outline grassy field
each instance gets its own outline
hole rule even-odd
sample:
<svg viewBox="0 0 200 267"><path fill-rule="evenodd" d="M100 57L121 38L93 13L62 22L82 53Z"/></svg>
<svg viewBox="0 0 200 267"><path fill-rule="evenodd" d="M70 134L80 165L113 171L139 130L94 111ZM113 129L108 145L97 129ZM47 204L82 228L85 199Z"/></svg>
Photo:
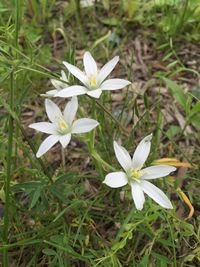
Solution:
<svg viewBox="0 0 200 267"><path fill-rule="evenodd" d="M12 0L0 0L0 266L8 267L28 267L39 266L62 267L191 267L200 266L200 173L199 169L200 151L200 73L200 4L198 0L106 0L98 1ZM98 100L86 95L78 96L79 105L77 118L93 118L101 124L89 133L73 135L68 147L64 151L59 143L54 146L43 156L37 159L36 153L41 143L47 136L28 127L32 123L48 121L45 111L45 97L41 95L54 88L49 79L59 80L61 70L64 70L71 86L78 83L61 62L66 61L83 69L82 59L86 50L90 52L95 59L99 69L115 56L121 57L110 77L129 80L131 84L120 90L104 91ZM102 183L109 172L121 170L114 153L113 140L124 146L132 156L139 142L151 132L153 135L151 149L146 166L161 163L157 160L165 158L167 163L177 168L176 172L151 182L167 194L173 205L173 209L164 209L146 195L143 210L136 210L129 185L114 189ZM71 98L51 98L62 110Z"/></svg>

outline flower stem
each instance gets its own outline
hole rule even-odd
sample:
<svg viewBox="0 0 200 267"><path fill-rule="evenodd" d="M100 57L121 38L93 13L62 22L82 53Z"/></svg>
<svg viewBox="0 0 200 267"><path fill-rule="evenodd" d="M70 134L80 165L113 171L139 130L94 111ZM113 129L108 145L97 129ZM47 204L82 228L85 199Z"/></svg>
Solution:
<svg viewBox="0 0 200 267"><path fill-rule="evenodd" d="M13 119L11 115L9 115L8 134L8 146L7 163L7 167L5 181L4 185L5 197L5 207L4 220L4 224L3 239L5 244L9 243L8 242L9 221L9 217L10 197L10 185L12 169L12 155L13 135ZM11 80L10 89L10 108L13 108L13 99L14 87L14 83L13 70L10 75L10 82ZM8 267L9 266L8 257L8 250L5 249L3 253L3 265L4 267Z"/></svg>
<svg viewBox="0 0 200 267"><path fill-rule="evenodd" d="M99 108L103 109L104 112L108 114L106 115L109 115L112 120L119 126L126 136L129 136L129 134L126 128L124 128L122 124L109 112L110 111L106 109L99 101L95 99L95 101L99 107ZM92 99L92 97L88 96L88 97Z"/></svg>
<svg viewBox="0 0 200 267"><path fill-rule="evenodd" d="M65 169L66 164L65 155L65 150L61 145L61 151L62 165L64 171Z"/></svg>

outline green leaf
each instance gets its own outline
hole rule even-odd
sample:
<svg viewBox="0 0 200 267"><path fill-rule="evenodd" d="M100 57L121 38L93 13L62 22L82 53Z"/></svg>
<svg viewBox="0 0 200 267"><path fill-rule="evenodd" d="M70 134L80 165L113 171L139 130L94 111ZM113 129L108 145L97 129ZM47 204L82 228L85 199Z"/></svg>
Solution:
<svg viewBox="0 0 200 267"><path fill-rule="evenodd" d="M144 255L142 259L138 265L138 267L147 267L149 262L149 256L148 255Z"/></svg>
<svg viewBox="0 0 200 267"><path fill-rule="evenodd" d="M186 105L187 98L183 91L183 89L175 82L166 78L163 78L171 93L175 99L184 109L185 111Z"/></svg>
<svg viewBox="0 0 200 267"><path fill-rule="evenodd" d="M38 187L42 187L45 185L42 182L38 181L32 181L34 182L29 182L18 184L13 185L12 188L13 192L19 192L23 191L28 192L35 190L39 189L38 188Z"/></svg>
<svg viewBox="0 0 200 267"><path fill-rule="evenodd" d="M194 233L194 226L191 224L184 222L181 223L182 232L183 236L192 236Z"/></svg>
<svg viewBox="0 0 200 267"><path fill-rule="evenodd" d="M92 46L91 45L91 50L92 50L101 43L108 39L110 37L111 33L111 31L107 31L109 32L107 33L103 36L102 36L94 42Z"/></svg>
<svg viewBox="0 0 200 267"><path fill-rule="evenodd" d="M56 243L48 241L49 240L44 240L43 242L56 248L67 253L68 253L77 259L84 261L86 261L86 260L88 256L83 256L78 253L77 252L73 250L73 248L68 245L64 245L64 246L56 244Z"/></svg>
<svg viewBox="0 0 200 267"><path fill-rule="evenodd" d="M190 118L190 120L195 127L200 129L200 114L197 114L193 116Z"/></svg>
<svg viewBox="0 0 200 267"><path fill-rule="evenodd" d="M30 209L32 209L36 204L41 194L41 190L42 189L38 188L37 189L33 194L30 206Z"/></svg>
<svg viewBox="0 0 200 267"><path fill-rule="evenodd" d="M110 6L110 1L108 0L102 0L103 7L107 10L109 10Z"/></svg>
<svg viewBox="0 0 200 267"><path fill-rule="evenodd" d="M170 264L171 262L168 258L160 254L153 252L151 254L154 258L158 260L159 263L165 263L166 265L161 265L163 266L167 266L167 264Z"/></svg>
<svg viewBox="0 0 200 267"><path fill-rule="evenodd" d="M192 102L192 98L191 95L188 94L187 96L187 100L185 106L186 117L189 117L190 116L191 108L192 104L191 106Z"/></svg>
<svg viewBox="0 0 200 267"><path fill-rule="evenodd" d="M124 11L127 12L129 18L133 18L136 13L138 9L139 1L137 0L123 0L123 3Z"/></svg>
<svg viewBox="0 0 200 267"><path fill-rule="evenodd" d="M193 107L191 111L192 116L193 115L199 112L200 112L200 101L196 103Z"/></svg>
<svg viewBox="0 0 200 267"><path fill-rule="evenodd" d="M189 254L191 255L186 256L183 261L185 262L189 262L193 261L193 260L196 256L193 254Z"/></svg>
<svg viewBox="0 0 200 267"><path fill-rule="evenodd" d="M175 136L181 132L181 128L178 126L171 125L167 131L166 134L169 139L171 139Z"/></svg>
<svg viewBox="0 0 200 267"><path fill-rule="evenodd" d="M106 25L112 26L116 26L120 24L119 20L117 18L113 17L111 18L109 18L101 19L101 22Z"/></svg>
<svg viewBox="0 0 200 267"><path fill-rule="evenodd" d="M47 249L43 249L42 252L47 255L49 256L56 255L58 254L52 249L46 248Z"/></svg>

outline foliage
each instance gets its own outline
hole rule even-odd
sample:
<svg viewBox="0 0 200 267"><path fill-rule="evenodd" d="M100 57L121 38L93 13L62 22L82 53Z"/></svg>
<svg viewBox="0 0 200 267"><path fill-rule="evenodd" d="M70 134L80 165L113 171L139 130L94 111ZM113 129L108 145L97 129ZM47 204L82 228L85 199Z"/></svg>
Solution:
<svg viewBox="0 0 200 267"><path fill-rule="evenodd" d="M0 5L0 134L0 250L3 256L8 252L10 265L19 266L97 266L106 267L131 266L135 267L154 266L198 266L200 262L199 239L199 162L200 94L199 86L198 51L200 16L200 8L199 1L160 0L142 1L109 0L97 1L91 7L81 7L78 1L41 1L1 0ZM98 102L80 96L80 103L85 109L78 110L81 115L90 114L100 122L101 127L95 133L89 133L79 141L76 138L66 152L66 165L62 167L62 161L58 146L41 161L35 157L36 150L42 139L41 135L34 136L28 125L43 117L43 99L37 96L51 88L49 78L59 78L63 60L73 63L78 62L85 50L91 49L97 61L104 63L114 55L120 55L121 62L116 72L132 81L133 85L130 89L111 94L106 92ZM191 163L191 167L180 167L175 176L157 182L170 197L175 210L165 211L148 198L144 210L138 211L134 208L129 188L113 191L101 184L105 176L111 170L111 166L118 167L110 140L120 140L131 153L143 135L154 132L153 147L148 164L159 158L177 158L180 163ZM10 156L10 185L8 223L8 234L4 237L4 225L6 190L10 141L12 145ZM179 193L179 187L187 196L194 208L194 215L186 220L189 211L185 200ZM10 100L10 89L13 85L14 101L12 106ZM9 140L12 131L14 140ZM69 79L73 83L73 77L69 75ZM107 113L101 108L106 106ZM191 61L197 62L192 66Z"/></svg>

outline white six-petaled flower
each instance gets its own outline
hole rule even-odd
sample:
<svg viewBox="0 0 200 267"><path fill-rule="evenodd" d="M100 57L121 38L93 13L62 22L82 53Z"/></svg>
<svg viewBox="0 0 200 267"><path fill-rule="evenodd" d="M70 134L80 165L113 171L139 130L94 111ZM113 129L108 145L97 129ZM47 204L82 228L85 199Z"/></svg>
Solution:
<svg viewBox="0 0 200 267"><path fill-rule="evenodd" d="M69 143L71 139L71 134L79 134L88 132L95 128L99 124L96 120L85 118L79 119L74 121L78 107L78 102L77 97L73 97L71 101L68 102L64 110L63 115L59 107L55 103L48 99L45 100L45 104L46 112L48 117L51 122L40 122L29 125L29 127L34 129L51 135L45 139L40 146L36 156L40 157L49 150L52 146L59 141L64 149Z"/></svg>
<svg viewBox="0 0 200 267"><path fill-rule="evenodd" d="M109 79L105 81L107 77L112 71L118 62L120 57L116 56L102 67L99 71L96 63L92 56L89 52L85 52L83 59L84 69L85 69L85 73L75 66L68 63L63 61L63 63L70 72L85 85L81 86L82 85L76 85L65 88L58 92L55 96L60 97L68 97L86 94L90 96L95 98L99 98L103 90L115 90L123 88L131 83L127 80L121 79Z"/></svg>
<svg viewBox="0 0 200 267"><path fill-rule="evenodd" d="M53 97L61 90L68 87L69 86L68 84L68 80L66 75L64 71L62 69L61 73L60 80L52 79L50 80L52 84L55 88L55 89L47 91L46 94L41 94L41 96L49 97Z"/></svg>
<svg viewBox="0 0 200 267"><path fill-rule="evenodd" d="M136 207L139 211L143 208L144 200L145 202L144 193L145 193L161 206L169 209L173 208L171 203L167 196L158 188L147 180L163 177L168 175L172 172L176 170L176 168L172 166L165 165L153 166L141 169L143 166L150 152L150 150L152 135L149 135L142 140L137 147L135 151L132 160L127 150L123 147L119 145L114 141L114 149L116 157L121 166L125 172L114 172L107 174L103 183L113 188L118 188L129 184L131 187L132 196Z"/></svg>

